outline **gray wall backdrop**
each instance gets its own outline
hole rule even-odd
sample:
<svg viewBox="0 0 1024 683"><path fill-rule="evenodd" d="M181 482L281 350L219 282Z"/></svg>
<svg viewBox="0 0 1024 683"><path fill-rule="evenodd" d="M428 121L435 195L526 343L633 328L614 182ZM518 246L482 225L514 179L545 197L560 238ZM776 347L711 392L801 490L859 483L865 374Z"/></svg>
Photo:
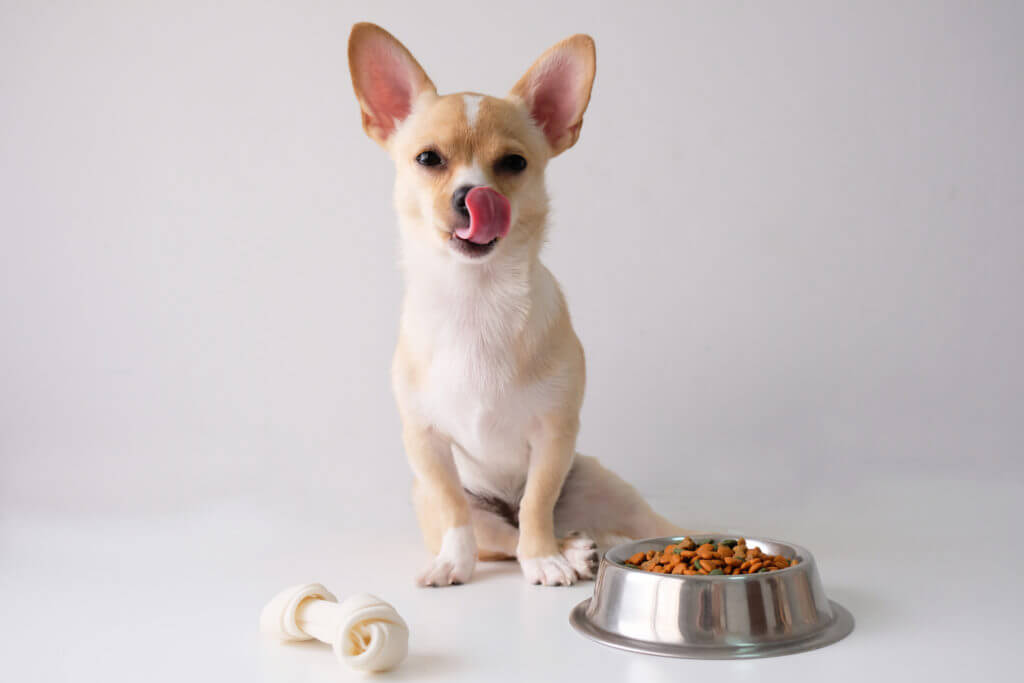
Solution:
<svg viewBox="0 0 1024 683"><path fill-rule="evenodd" d="M401 292L388 158L361 131L344 55L349 26L360 19L380 22L408 45L441 90L504 93L542 50L571 32L590 32L598 43L598 75L579 145L549 166L554 224L544 258L563 284L590 366L579 449L601 458L679 516L743 523L688 502L696 487L771 498L771 488L835 490L921 473L954 481L981 471L1022 483L1024 392L1022 291L1024 287L1024 4L1011 2L514 2L178 2L2 2L0 8L0 514L160 514L212 505L250 504L339 517L381 500L410 521L405 463L387 378Z"/></svg>

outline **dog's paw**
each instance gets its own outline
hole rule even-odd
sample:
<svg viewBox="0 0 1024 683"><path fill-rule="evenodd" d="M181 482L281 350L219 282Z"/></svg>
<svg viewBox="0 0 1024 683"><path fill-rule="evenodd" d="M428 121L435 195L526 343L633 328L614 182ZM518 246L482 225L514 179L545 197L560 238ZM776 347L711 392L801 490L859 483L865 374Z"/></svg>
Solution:
<svg viewBox="0 0 1024 683"><path fill-rule="evenodd" d="M472 574L473 568L473 563L465 563L457 564L438 557L427 567L421 572L417 579L418 584L425 587L441 587L453 585L458 585L468 582Z"/></svg>
<svg viewBox="0 0 1024 683"><path fill-rule="evenodd" d="M472 528L467 526L450 529L445 533L439 553L417 578L417 583L422 586L439 587L462 584L468 582L474 570L476 561L476 544Z"/></svg>
<svg viewBox="0 0 1024 683"><path fill-rule="evenodd" d="M596 543L590 538L578 532L574 532L559 541L561 553L580 579L591 579L595 577L599 561L599 554Z"/></svg>
<svg viewBox="0 0 1024 683"><path fill-rule="evenodd" d="M565 586L573 585L577 579L577 574L567 558L562 554L533 558L524 558L519 561L525 577L529 583L550 586L560 585Z"/></svg>

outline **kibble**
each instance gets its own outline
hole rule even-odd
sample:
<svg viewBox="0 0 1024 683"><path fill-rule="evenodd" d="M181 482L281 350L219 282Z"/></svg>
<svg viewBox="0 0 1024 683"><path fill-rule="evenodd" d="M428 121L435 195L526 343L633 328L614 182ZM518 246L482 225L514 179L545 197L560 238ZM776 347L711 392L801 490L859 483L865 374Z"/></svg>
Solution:
<svg viewBox="0 0 1024 683"><path fill-rule="evenodd" d="M637 552L625 561L625 565L656 573L668 573L687 576L700 575L730 575L764 573L784 569L799 563L799 559L766 554L758 547L747 547L745 539L703 540L699 543L686 536L682 541L668 545L660 551Z"/></svg>

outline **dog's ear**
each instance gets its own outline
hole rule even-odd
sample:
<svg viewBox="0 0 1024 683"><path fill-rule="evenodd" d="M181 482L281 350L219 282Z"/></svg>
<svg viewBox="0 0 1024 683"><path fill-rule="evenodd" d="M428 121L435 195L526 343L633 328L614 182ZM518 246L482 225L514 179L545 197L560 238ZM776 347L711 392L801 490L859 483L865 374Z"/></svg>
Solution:
<svg viewBox="0 0 1024 683"><path fill-rule="evenodd" d="M596 68L596 59L594 41L589 35L577 34L549 48L530 68L512 89L510 95L523 101L535 122L542 128L554 155L559 154L574 145L579 136L584 113L589 101Z"/></svg>
<svg viewBox="0 0 1024 683"><path fill-rule="evenodd" d="M436 93L436 89L422 68L407 49L395 38L381 27L371 23L356 23L351 31L348 48L349 64L354 89L362 111L363 128L369 136L383 146L400 123L409 115L416 99L426 91Z"/></svg>

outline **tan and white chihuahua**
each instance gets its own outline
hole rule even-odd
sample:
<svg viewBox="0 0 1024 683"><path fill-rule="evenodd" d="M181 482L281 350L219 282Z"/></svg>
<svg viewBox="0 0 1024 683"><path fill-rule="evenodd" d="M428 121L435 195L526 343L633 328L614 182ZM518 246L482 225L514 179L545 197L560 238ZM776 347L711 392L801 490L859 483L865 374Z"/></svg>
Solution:
<svg viewBox="0 0 1024 683"><path fill-rule="evenodd" d="M415 478L413 498L426 544L437 556L418 579L422 585L443 586L469 581L477 559L517 558L529 583L564 586L595 575L599 546L623 539L677 534L681 530L654 512L635 490L592 458L575 453L585 378L584 355L557 281L539 259L549 206L543 175L548 161L578 140L595 73L595 48L590 36L576 34L547 50L503 99L468 92L441 96L408 49L376 24L355 24L349 40L350 70L366 133L388 151L396 166L395 203L399 218L406 290L391 376L403 427L403 441Z"/></svg>

